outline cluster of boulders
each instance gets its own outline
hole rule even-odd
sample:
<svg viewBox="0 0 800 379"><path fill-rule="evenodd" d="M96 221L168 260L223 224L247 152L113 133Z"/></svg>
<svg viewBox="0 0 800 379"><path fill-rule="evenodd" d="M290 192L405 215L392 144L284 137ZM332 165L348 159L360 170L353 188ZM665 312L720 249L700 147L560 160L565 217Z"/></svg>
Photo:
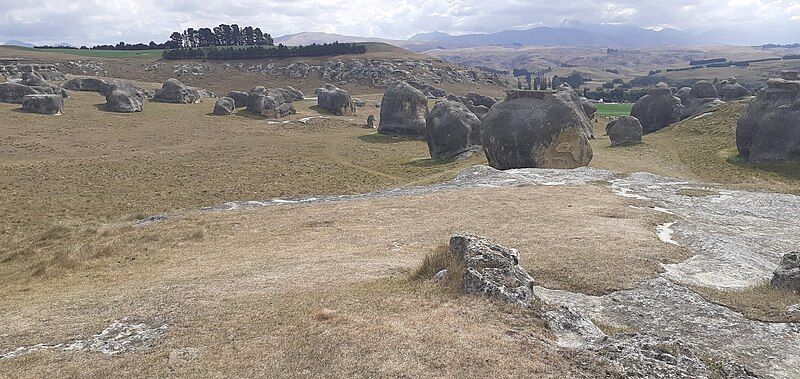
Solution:
<svg viewBox="0 0 800 379"><path fill-rule="evenodd" d="M747 106L737 123L736 134L736 142L739 155L751 163L757 163L773 161L800 161L800 75L796 72L783 72L780 78L775 78L767 80L767 87L759 91L754 99Z"/></svg>
<svg viewBox="0 0 800 379"><path fill-rule="evenodd" d="M64 75L59 70L57 66L52 64L43 64L19 63L15 62L13 63L0 65L0 75L8 79L16 79L20 78L27 73L34 73L43 78L43 80L57 82L65 80Z"/></svg>
<svg viewBox="0 0 800 379"><path fill-rule="evenodd" d="M213 98L217 97L214 93L209 91L187 86L176 79L172 78L164 82L161 88L155 91L153 99L158 102L183 104L198 103L203 99L208 98Z"/></svg>
<svg viewBox="0 0 800 379"><path fill-rule="evenodd" d="M20 79L12 79L4 83L0 83L0 102L20 104L25 111L43 114L61 114L63 109L63 99L68 97L68 92L60 86L49 82L41 75L35 71L23 71Z"/></svg>
<svg viewBox="0 0 800 379"><path fill-rule="evenodd" d="M691 87L683 87L674 91L666 83L660 82L643 97L634 104L631 114L641 122L645 134L654 132L683 119L699 116L713 111L720 105L728 101L738 100L750 95L750 92L733 78L714 83L707 80L699 80Z"/></svg>
<svg viewBox="0 0 800 379"><path fill-rule="evenodd" d="M338 116L353 116L356 112L356 106L350 95L347 91L330 84L326 84L324 87L320 88L315 91L317 98L317 104L319 108L324 109Z"/></svg>
<svg viewBox="0 0 800 379"><path fill-rule="evenodd" d="M213 114L218 115L229 115L234 113L235 109L240 108L245 108L249 112L271 118L282 118L297 112L292 102L304 99L304 94L300 91L290 86L279 88L267 88L263 86L257 86L252 88L249 92L235 91L230 91L227 96L217 99L214 106Z"/></svg>
<svg viewBox="0 0 800 379"><path fill-rule="evenodd" d="M104 95L106 99L105 110L112 112L125 113L141 112L146 98L149 97L149 93L143 89L139 87L129 83L118 81L108 81L104 79L93 77L75 77L63 84L65 88L76 91L85 91L96 92Z"/></svg>

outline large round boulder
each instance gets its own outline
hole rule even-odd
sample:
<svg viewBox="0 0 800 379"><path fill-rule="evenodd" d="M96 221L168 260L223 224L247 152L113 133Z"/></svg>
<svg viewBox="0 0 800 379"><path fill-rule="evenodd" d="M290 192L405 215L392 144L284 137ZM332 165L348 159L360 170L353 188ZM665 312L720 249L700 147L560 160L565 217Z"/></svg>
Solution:
<svg viewBox="0 0 800 379"><path fill-rule="evenodd" d="M389 85L382 98L380 110L380 122L378 128L378 132L384 134L394 134L414 136L425 136L425 118L428 112L427 98L422 92L410 85L404 82L398 82Z"/></svg>
<svg viewBox="0 0 800 379"><path fill-rule="evenodd" d="M334 86L330 84L326 84L323 88L319 88L316 92L317 96L317 103L318 107L327 110L336 115L341 116L351 116L356 114L356 108L349 93L345 90Z"/></svg>
<svg viewBox="0 0 800 379"><path fill-rule="evenodd" d="M27 95L23 98L22 105L22 109L29 112L51 115L62 114L64 103L63 97L61 95L53 94L36 94L32 95Z"/></svg>
<svg viewBox="0 0 800 379"><path fill-rule="evenodd" d="M213 113L215 115L231 115L235 110L235 102L233 98L227 97L220 97L215 103Z"/></svg>
<svg viewBox="0 0 800 379"><path fill-rule="evenodd" d="M638 100L634 105L630 115L636 117L640 122L643 128L643 133L650 133L661 129L681 119L683 112L683 106L681 100L673 95L668 85L662 82L656 85L656 87L650 90L648 94Z"/></svg>
<svg viewBox="0 0 800 379"><path fill-rule="evenodd" d="M738 119L736 133L736 143L740 156L746 159L751 163L756 163L772 161L800 161L800 80L789 80L777 78L768 80L767 87L759 91L754 99L747 106L742 116Z"/></svg>
<svg viewBox="0 0 800 379"><path fill-rule="evenodd" d="M702 80L695 83L692 87L686 99L682 103L684 106L682 117L685 118L692 117L706 113L713 112L716 107L724 103L724 102L718 99L718 92L712 83L706 80Z"/></svg>
<svg viewBox="0 0 800 379"><path fill-rule="evenodd" d="M643 134L642 126L638 119L632 116L623 116L608 124L607 128L607 132L611 141L612 147L623 146L641 143Z"/></svg>
<svg viewBox="0 0 800 379"><path fill-rule="evenodd" d="M133 92L122 87L113 89L106 94L106 103L105 108L107 111L123 113L141 112L143 107L144 97L140 92Z"/></svg>
<svg viewBox="0 0 800 379"><path fill-rule="evenodd" d="M574 168L588 165L593 155L586 131L592 127L574 95L566 90L553 93L534 91L510 91L506 101L495 104L484 118L481 128L481 141L489 163L494 168L503 170L507 169L532 167L547 168Z"/></svg>
<svg viewBox="0 0 800 379"><path fill-rule="evenodd" d="M481 121L462 103L444 100L437 103L426 116L426 138L431 158L437 160L447 160L452 159L480 144L480 131Z"/></svg>
<svg viewBox="0 0 800 379"><path fill-rule="evenodd" d="M675 92L675 96L679 98L680 99L682 104L684 104L688 101L692 88L690 87L682 87Z"/></svg>
<svg viewBox="0 0 800 379"><path fill-rule="evenodd" d="M171 103L188 104L197 102L201 99L201 95L198 91L186 86L177 79L171 78L164 82L161 89L156 90L154 96L154 100L166 103Z"/></svg>
<svg viewBox="0 0 800 379"><path fill-rule="evenodd" d="M751 95L749 91L745 87L738 83L734 77L721 81L715 85L715 87L721 100L726 101L724 102L737 100Z"/></svg>
<svg viewBox="0 0 800 379"><path fill-rule="evenodd" d="M705 80L700 80L692 86L689 94L689 98L718 98L718 93L712 82Z"/></svg>

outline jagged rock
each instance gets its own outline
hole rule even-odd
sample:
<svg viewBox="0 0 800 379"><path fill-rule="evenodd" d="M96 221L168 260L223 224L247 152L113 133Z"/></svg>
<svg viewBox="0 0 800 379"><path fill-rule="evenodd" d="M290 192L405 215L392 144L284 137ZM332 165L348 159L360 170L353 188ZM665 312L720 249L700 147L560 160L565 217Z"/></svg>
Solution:
<svg viewBox="0 0 800 379"><path fill-rule="evenodd" d="M433 98L443 98L447 96L447 92L445 90L432 86L414 81L407 81L408 84L424 93L426 97Z"/></svg>
<svg viewBox="0 0 800 379"><path fill-rule="evenodd" d="M98 78L88 77L76 77L69 80L62 85L65 89L77 91L86 91L102 93L106 93L109 84L106 80Z"/></svg>
<svg viewBox="0 0 800 379"><path fill-rule="evenodd" d="M652 133L682 119L684 108L681 100L673 95L668 85L662 82L656 85L656 87L650 90L648 94L638 100L634 105L630 115L636 117L642 125L644 133Z"/></svg>
<svg viewBox="0 0 800 379"><path fill-rule="evenodd" d="M736 78L731 77L731 78L719 82L715 84L715 88L717 92L720 99L725 102L737 100L751 95L749 91L745 87L738 83L737 84Z"/></svg>
<svg viewBox="0 0 800 379"><path fill-rule="evenodd" d="M779 266L773 273L773 277L770 284L777 289L793 291L800 294L800 252L792 252L783 256Z"/></svg>
<svg viewBox="0 0 800 379"><path fill-rule="evenodd" d="M295 90L288 88L267 89L262 86L255 86L248 94L248 103L247 110L252 113L257 113L272 118L279 118L296 113L295 109L292 103L298 96L302 98L302 94Z"/></svg>
<svg viewBox="0 0 800 379"><path fill-rule="evenodd" d="M461 103L445 100L437 103L426 116L426 138L431 158L438 160L445 160L452 159L476 147L480 142L480 129L481 121Z"/></svg>
<svg viewBox="0 0 800 379"><path fill-rule="evenodd" d="M317 92L318 107L329 111L336 115L341 116L345 115L350 116L355 115L356 111L355 106L348 92L347 91L336 87L330 84L326 84L325 87L318 89Z"/></svg>
<svg viewBox="0 0 800 379"><path fill-rule="evenodd" d="M213 113L215 115L231 115L235 110L235 102L233 98L227 97L220 97L215 103Z"/></svg>
<svg viewBox="0 0 800 379"><path fill-rule="evenodd" d="M307 63L303 62L293 62L284 68L285 75L291 78L304 78L309 75L310 67Z"/></svg>
<svg viewBox="0 0 800 379"><path fill-rule="evenodd" d="M22 109L26 111L35 113L53 115L62 113L64 104L63 97L57 94L36 94L32 95L27 95L23 98L22 105Z"/></svg>
<svg viewBox="0 0 800 379"><path fill-rule="evenodd" d="M108 111L123 113L141 112L143 107L144 95L140 92L132 91L121 86L111 90L106 95L106 100L105 109Z"/></svg>
<svg viewBox="0 0 800 379"><path fill-rule="evenodd" d="M623 116L612 122L607 126L607 132L611 141L611 145L614 147L627 145L641 143L643 135L642 126L638 119L632 116Z"/></svg>
<svg viewBox="0 0 800 379"><path fill-rule="evenodd" d="M591 125L575 95L567 91L552 93L537 91L508 91L507 100L494 105L484 118L481 130L482 145L491 166L502 170L516 168L574 168L588 165L592 158L592 149L588 141L587 132Z"/></svg>
<svg viewBox="0 0 800 379"><path fill-rule="evenodd" d="M800 80L770 79L767 83L767 87L759 91L754 99L747 106L744 112L737 122L736 137L737 148L741 157L745 158L751 163L774 161L800 161Z"/></svg>
<svg viewBox="0 0 800 379"><path fill-rule="evenodd" d="M597 111L598 107L583 97L580 101L583 110L589 120L593 120Z"/></svg>
<svg viewBox="0 0 800 379"><path fill-rule="evenodd" d="M487 108L491 109L492 106L497 103L497 100L487 96L481 95L473 92L467 93L466 99L470 101L477 106L484 106Z"/></svg>
<svg viewBox="0 0 800 379"><path fill-rule="evenodd" d="M263 86L256 86L249 91L248 96L247 110L252 113L260 114L264 107L264 103L266 99L267 95L267 89Z"/></svg>
<svg viewBox="0 0 800 379"><path fill-rule="evenodd" d="M227 97L233 99L236 108L242 108L248 106L248 93L241 91L230 91Z"/></svg>
<svg viewBox="0 0 800 379"><path fill-rule="evenodd" d="M385 92L381 103L380 120L378 132L384 134L397 134L415 136L423 136L425 133L425 120L428 110L427 99L422 92L405 82L398 82L389 86Z"/></svg>
<svg viewBox="0 0 800 379"><path fill-rule="evenodd" d="M296 110L292 102L287 102L279 103L272 97L268 96L264 102L264 106L261 112L262 115L269 118L280 118L285 117L292 114L296 114Z"/></svg>
<svg viewBox="0 0 800 379"><path fill-rule="evenodd" d="M172 103L187 104L199 102L202 95L196 90L186 86L177 79L171 78L164 82L161 89L156 90L154 96L154 100L166 103Z"/></svg>
<svg viewBox="0 0 800 379"><path fill-rule="evenodd" d="M469 293L478 294L498 299L504 302L522 305L529 305L534 298L532 289L533 279L519 264L519 254L516 250L492 243L485 238L472 235L465 235L457 234L450 238L450 252L456 256L464 267L464 290Z"/></svg>

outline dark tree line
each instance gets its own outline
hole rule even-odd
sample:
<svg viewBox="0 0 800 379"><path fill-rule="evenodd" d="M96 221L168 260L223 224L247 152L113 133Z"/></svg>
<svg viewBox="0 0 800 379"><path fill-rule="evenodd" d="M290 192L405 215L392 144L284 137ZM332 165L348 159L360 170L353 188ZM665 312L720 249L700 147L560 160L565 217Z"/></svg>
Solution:
<svg viewBox="0 0 800 379"><path fill-rule="evenodd" d="M276 46L219 47L206 47L186 48L167 50L162 55L164 59L240 59L273 58L301 57L335 55L344 54L360 54L366 52L366 47L362 44L333 42L333 43L320 45L316 44L301 46L287 46L280 44Z"/></svg>
<svg viewBox="0 0 800 379"><path fill-rule="evenodd" d="M165 43L168 49L189 48L217 46L271 46L275 44L270 34L264 33L258 28L254 28L250 26L242 28L235 24L230 25L222 24L213 28L201 28L197 29L191 28L186 29L183 33L179 32L173 32L170 37L169 41Z"/></svg>

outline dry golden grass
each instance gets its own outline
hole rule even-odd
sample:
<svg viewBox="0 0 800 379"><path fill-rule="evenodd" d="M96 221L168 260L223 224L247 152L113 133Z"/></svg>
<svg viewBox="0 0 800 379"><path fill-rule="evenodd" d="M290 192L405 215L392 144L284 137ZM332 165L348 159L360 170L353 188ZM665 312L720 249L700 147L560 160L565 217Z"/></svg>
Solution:
<svg viewBox="0 0 800 379"><path fill-rule="evenodd" d="M746 105L742 102L733 102L723 106L712 115L696 120L689 119L673 125L654 133L644 136L644 143L621 148L611 148L608 137L604 135L605 120L594 124L598 139L591 141L594 152L593 166L621 172L644 171L669 176L723 184L727 187L794 193L800 193L800 164L789 163L749 165L738 161L735 139L736 121Z"/></svg>
<svg viewBox="0 0 800 379"><path fill-rule="evenodd" d="M769 322L800 322L800 313L788 313L787 308L800 303L800 295L794 292L776 289L767 282L760 285L736 291L730 290L719 290L703 287L693 287L692 289L708 300L740 312L749 318Z"/></svg>

